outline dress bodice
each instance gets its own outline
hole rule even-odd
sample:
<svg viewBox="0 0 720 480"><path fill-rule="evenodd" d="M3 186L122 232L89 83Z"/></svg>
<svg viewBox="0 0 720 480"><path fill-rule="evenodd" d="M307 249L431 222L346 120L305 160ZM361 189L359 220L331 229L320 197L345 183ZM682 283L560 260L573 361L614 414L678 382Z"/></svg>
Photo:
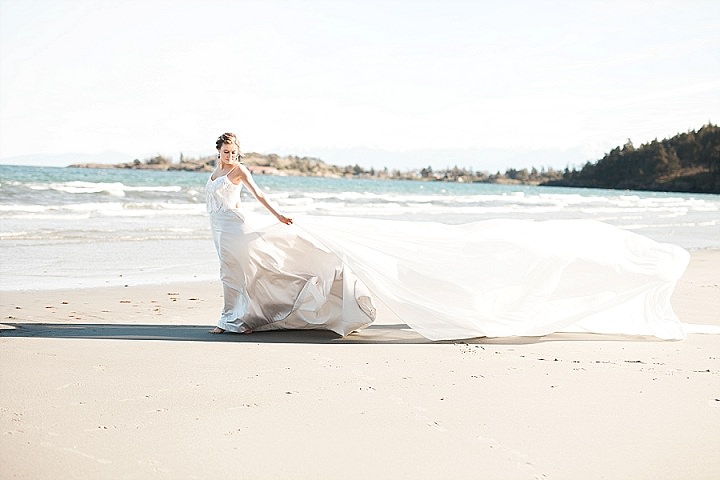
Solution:
<svg viewBox="0 0 720 480"><path fill-rule="evenodd" d="M205 188L206 198L206 208L208 213L213 214L237 209L240 205L240 196L242 189L242 184L236 185L230 181L226 174L218 177L213 180L212 177L209 178Z"/></svg>

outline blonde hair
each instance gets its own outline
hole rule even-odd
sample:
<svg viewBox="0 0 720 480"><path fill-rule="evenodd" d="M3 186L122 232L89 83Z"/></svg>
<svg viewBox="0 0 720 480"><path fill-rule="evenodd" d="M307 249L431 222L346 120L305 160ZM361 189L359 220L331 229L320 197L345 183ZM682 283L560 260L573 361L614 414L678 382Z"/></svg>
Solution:
<svg viewBox="0 0 720 480"><path fill-rule="evenodd" d="M216 149L219 150L225 144L235 144L240 152L240 145L237 136L233 133L226 132L220 135L216 141Z"/></svg>

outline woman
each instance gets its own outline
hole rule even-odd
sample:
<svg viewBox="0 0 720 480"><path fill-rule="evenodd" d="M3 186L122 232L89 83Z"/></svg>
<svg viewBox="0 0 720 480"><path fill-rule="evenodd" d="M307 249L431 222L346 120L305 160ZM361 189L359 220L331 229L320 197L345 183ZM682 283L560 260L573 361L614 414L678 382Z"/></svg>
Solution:
<svg viewBox="0 0 720 480"><path fill-rule="evenodd" d="M336 256L309 238L292 229L281 231L275 226L261 229L250 228L240 208L241 190L245 188L273 215L283 224L292 225L294 220L279 213L255 182L248 168L238 160L243 157L237 137L232 133L225 133L216 140L218 163L206 184L206 203L211 222L213 237L220 263L220 275L223 286L224 306L218 325L209 332L219 334L226 332L247 333L257 330L314 328L331 330L343 335L369 324L374 320L375 310L371 298L364 287Z"/></svg>
<svg viewBox="0 0 720 480"><path fill-rule="evenodd" d="M241 152L235 136L226 133L217 140L220 163L208 182L208 203L220 264L226 304L215 333L284 328L326 328L343 335L372 322L376 313L365 285L396 315L416 331L431 340L515 336L541 336L556 332L648 335L668 339L684 338L687 331L672 311L671 294L688 263L689 253L677 246L666 244L600 222L585 220L490 220L452 226L443 223L304 216L299 223L322 241L322 245L294 227L273 227L251 231L238 207L243 184L282 224L291 225L294 221L278 213L254 183L248 170L236 161ZM358 281L345 265L349 265L363 282Z"/></svg>

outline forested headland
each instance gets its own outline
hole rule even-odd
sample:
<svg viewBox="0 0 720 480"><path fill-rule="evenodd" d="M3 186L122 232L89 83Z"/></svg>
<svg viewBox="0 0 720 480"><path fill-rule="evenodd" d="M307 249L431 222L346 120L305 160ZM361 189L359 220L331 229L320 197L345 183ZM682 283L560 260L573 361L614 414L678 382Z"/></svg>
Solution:
<svg viewBox="0 0 720 480"><path fill-rule="evenodd" d="M695 193L720 193L720 128L716 125L708 124L696 131L689 131L661 141L655 140L637 147L629 140L621 147L616 147L595 163L588 162L579 170L566 169L561 178L541 183L541 185L658 191L671 191Z"/></svg>
<svg viewBox="0 0 720 480"><path fill-rule="evenodd" d="M614 148L597 162L588 162L580 169L566 167L564 171L551 168L509 168L504 172L491 173L456 166L436 170L431 166L414 170L364 168L358 165L334 166L314 157L282 156L274 154L248 153L242 160L254 174L316 176L331 177L439 181L474 183L494 183L658 191L673 191L693 193L720 193L720 127L708 124L696 131L689 131L661 141L657 140L635 147L630 139L621 147ZM181 154L178 163L169 157L158 155L149 159L111 165L95 164L77 164L70 167L97 168L118 168L197 171L213 171L216 157L186 158Z"/></svg>

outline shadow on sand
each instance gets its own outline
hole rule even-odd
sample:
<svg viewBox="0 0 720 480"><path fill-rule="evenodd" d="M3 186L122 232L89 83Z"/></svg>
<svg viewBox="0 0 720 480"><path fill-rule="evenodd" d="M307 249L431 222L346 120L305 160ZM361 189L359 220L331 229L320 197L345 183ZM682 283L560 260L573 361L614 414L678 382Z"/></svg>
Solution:
<svg viewBox="0 0 720 480"><path fill-rule="evenodd" d="M292 343L325 344L342 343L436 343L426 339L402 324L377 326L373 325L358 332L342 337L332 332L323 330L282 330L262 332L255 332L249 335L228 333L218 335L208 333L212 326L204 325L167 325L121 324L3 323L0 327L0 337L6 338L13 337L80 339L154 340L159 341L191 341L214 342L259 343L273 343L277 344Z"/></svg>
<svg viewBox="0 0 720 480"><path fill-rule="evenodd" d="M451 344L455 343L515 345L540 343L554 341L659 341L651 337L642 337L572 333L557 333L540 337L515 337L493 338L485 337L470 339L439 341L432 341L423 337L404 324L395 324L373 325L344 337L328 331L320 330L282 330L263 332L255 332L249 335L228 333L222 334L209 334L209 325L158 325L136 324L73 324L51 323L1 323L0 328L0 338L40 338L141 340L170 341L232 342L241 343L294 344Z"/></svg>

